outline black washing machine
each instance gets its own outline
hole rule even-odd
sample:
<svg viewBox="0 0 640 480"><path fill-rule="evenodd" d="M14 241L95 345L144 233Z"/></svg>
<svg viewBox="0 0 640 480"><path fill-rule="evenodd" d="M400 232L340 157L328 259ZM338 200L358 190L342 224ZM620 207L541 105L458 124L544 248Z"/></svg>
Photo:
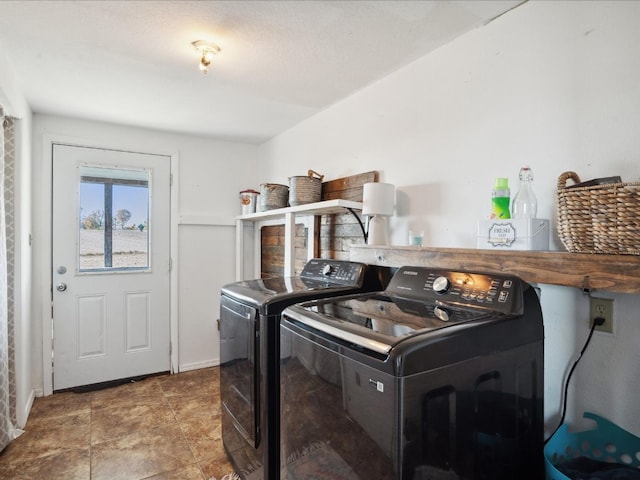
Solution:
<svg viewBox="0 0 640 480"><path fill-rule="evenodd" d="M311 478L318 480L451 480L455 479L494 480L540 480L543 476L543 320L538 296L533 287L513 276L447 271L418 267L403 267L396 272L385 291L310 301L284 309L281 324L281 479L288 480Z"/></svg>
<svg viewBox="0 0 640 480"><path fill-rule="evenodd" d="M241 478L255 480L273 480L277 478L279 469L278 429L279 425L279 325L283 308L298 302L358 292L382 291L391 277L388 269L354 262L326 259L312 259L307 263L299 276L270 278L236 282L222 287L220 305L220 385L222 409L222 435L224 448Z"/></svg>

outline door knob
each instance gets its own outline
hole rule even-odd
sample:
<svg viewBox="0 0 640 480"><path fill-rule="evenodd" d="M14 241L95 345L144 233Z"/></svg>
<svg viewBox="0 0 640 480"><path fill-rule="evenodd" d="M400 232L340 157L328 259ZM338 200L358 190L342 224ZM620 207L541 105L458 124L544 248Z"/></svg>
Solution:
<svg viewBox="0 0 640 480"><path fill-rule="evenodd" d="M67 287L66 283L59 283L56 287L57 291L62 292L66 291Z"/></svg>

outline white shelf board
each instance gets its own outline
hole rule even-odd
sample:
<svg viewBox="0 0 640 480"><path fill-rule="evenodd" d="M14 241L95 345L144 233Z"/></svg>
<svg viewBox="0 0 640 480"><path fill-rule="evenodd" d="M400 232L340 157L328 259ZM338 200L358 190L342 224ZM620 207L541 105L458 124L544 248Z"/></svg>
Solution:
<svg viewBox="0 0 640 480"><path fill-rule="evenodd" d="M318 215L344 213L345 209L361 210L363 203L340 199L317 202L291 207L276 209L238 216L235 220L250 221L258 221L281 217L289 213L296 215Z"/></svg>

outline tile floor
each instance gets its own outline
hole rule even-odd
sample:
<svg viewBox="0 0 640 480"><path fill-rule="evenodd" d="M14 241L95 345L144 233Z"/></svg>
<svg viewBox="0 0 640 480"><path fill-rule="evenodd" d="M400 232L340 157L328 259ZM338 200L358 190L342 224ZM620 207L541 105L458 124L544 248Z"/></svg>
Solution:
<svg viewBox="0 0 640 480"><path fill-rule="evenodd" d="M59 479L64 480L220 480L233 469L222 447L220 419L219 368L215 367L172 375L163 375L107 389L84 393L63 392L35 400L24 433L7 447L0 455L0 479L27 480Z"/></svg>

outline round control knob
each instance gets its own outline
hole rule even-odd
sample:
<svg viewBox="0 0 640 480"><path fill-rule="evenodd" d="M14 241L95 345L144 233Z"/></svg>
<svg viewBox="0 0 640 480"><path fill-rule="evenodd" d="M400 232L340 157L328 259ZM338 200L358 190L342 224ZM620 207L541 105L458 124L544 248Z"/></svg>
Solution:
<svg viewBox="0 0 640 480"><path fill-rule="evenodd" d="M448 310L444 308L435 305L434 309L434 313L436 317L440 320L444 322L448 322L450 319L450 314Z"/></svg>
<svg viewBox="0 0 640 480"><path fill-rule="evenodd" d="M322 269L322 274L326 276L331 274L333 271L334 270L332 265L324 265Z"/></svg>
<svg viewBox="0 0 640 480"><path fill-rule="evenodd" d="M446 293L449 289L451 285L449 279L443 276L440 276L435 279L433 283L433 289L435 293L441 294Z"/></svg>

